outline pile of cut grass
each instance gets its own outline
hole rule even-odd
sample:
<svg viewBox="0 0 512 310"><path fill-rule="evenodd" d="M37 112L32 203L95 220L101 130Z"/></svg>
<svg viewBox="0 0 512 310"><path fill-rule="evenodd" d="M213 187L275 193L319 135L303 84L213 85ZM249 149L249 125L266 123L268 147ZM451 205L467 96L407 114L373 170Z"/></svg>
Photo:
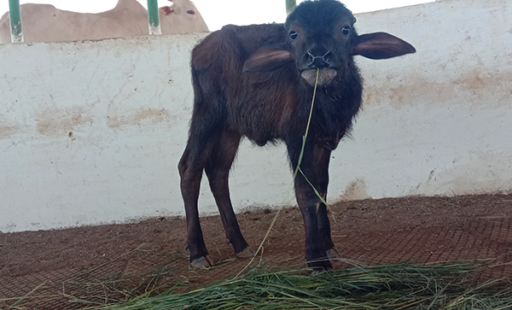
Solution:
<svg viewBox="0 0 512 310"><path fill-rule="evenodd" d="M475 282L474 275L489 267L487 263L472 261L435 265L419 265L403 263L367 267L359 266L311 275L309 269L291 270L267 270L256 268L241 277L214 282L202 288L179 294L174 294L172 289L156 297L141 296L122 304L111 306L106 309L115 310L162 309L303 309L512 309L512 285L509 279L494 280L479 284Z"/></svg>

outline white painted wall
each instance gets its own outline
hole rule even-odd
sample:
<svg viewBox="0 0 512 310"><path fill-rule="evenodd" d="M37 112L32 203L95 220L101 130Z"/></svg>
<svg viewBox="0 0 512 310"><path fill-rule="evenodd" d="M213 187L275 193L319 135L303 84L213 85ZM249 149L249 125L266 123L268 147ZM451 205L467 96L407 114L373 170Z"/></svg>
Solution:
<svg viewBox="0 0 512 310"><path fill-rule="evenodd" d="M0 231L9 232L127 221L151 216L184 215L179 188L177 164L184 148L193 99L189 69L190 50L205 34L184 35L67 43L0 45ZM365 106L357 120L352 139L345 139L333 154L329 200L392 197L411 195L444 195L503 192L512 192L512 19L512 3L504 0L453 0L358 15L358 32L388 31L412 43L418 50L417 54L384 61L358 59L366 83ZM256 148L246 141L240 150L231 181L233 203L238 211L249 207L290 205L295 203L284 147ZM203 182L200 212L215 212L216 208L207 185Z"/></svg>

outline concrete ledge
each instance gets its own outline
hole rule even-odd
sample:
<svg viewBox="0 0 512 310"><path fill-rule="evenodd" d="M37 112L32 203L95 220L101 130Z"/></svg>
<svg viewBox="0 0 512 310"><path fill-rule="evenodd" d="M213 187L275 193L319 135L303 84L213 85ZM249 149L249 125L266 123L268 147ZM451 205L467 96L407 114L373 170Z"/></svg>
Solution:
<svg viewBox="0 0 512 310"><path fill-rule="evenodd" d="M179 188L177 165L186 140L193 99L189 66L190 49L207 34L194 34L68 43L0 45L0 157L2 166L0 176L0 232L46 229L126 221L146 217L184 214ZM384 61L358 59L366 84L364 111L359 116L351 139L345 139L333 154L329 200L392 197L411 195L445 195L512 192L512 145L510 141L512 110L512 3L503 0L477 1L452 0L357 15L359 33L386 31L410 41L418 50L418 54ZM295 204L292 182L284 147L257 148L244 141L231 180L232 201L238 211L252 207L290 205ZM215 212L216 208L207 184L203 181L200 212Z"/></svg>

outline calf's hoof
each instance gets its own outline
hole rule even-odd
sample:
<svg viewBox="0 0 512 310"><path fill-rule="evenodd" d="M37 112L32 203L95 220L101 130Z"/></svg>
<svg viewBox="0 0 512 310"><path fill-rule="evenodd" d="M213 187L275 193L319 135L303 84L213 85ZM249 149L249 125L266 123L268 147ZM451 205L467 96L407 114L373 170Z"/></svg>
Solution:
<svg viewBox="0 0 512 310"><path fill-rule="evenodd" d="M314 275L318 274L325 271L332 270L332 266L331 262L327 259L323 260L319 260L312 262L308 262L308 266L311 270L311 274Z"/></svg>
<svg viewBox="0 0 512 310"><path fill-rule="evenodd" d="M204 256L197 258L191 261L190 264L193 268L199 268L201 269L213 267L213 262L208 255L206 257Z"/></svg>
<svg viewBox="0 0 512 310"><path fill-rule="evenodd" d="M255 254L255 253L250 247L246 247L244 250L239 253L236 254L237 257L242 258L252 258Z"/></svg>
<svg viewBox="0 0 512 310"><path fill-rule="evenodd" d="M340 256L339 252L334 248L331 249L326 251L327 258L333 263L333 261L337 261L336 260L341 257Z"/></svg>
<svg viewBox="0 0 512 310"><path fill-rule="evenodd" d="M307 263L308 267L312 269L314 273L322 272L325 271L330 270L332 269L332 265L329 259L330 258L323 256L325 257L320 257L315 259L311 259L307 260Z"/></svg>

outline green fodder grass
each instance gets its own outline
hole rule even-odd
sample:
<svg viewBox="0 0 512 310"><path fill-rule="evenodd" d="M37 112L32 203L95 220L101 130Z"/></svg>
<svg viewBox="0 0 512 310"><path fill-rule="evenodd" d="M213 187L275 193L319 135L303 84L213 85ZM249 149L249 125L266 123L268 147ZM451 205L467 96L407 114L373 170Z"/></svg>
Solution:
<svg viewBox="0 0 512 310"><path fill-rule="evenodd" d="M434 265L419 265L403 263L367 267L359 266L352 268L337 270L311 275L309 269L291 270L264 270L256 268L241 277L218 281L204 287L180 294L173 294L172 290L155 297L142 296L125 303L111 306L105 309L117 310L154 309L314 309L512 309L512 285L508 279L493 280L478 284L472 277L487 268L488 264L473 261Z"/></svg>

